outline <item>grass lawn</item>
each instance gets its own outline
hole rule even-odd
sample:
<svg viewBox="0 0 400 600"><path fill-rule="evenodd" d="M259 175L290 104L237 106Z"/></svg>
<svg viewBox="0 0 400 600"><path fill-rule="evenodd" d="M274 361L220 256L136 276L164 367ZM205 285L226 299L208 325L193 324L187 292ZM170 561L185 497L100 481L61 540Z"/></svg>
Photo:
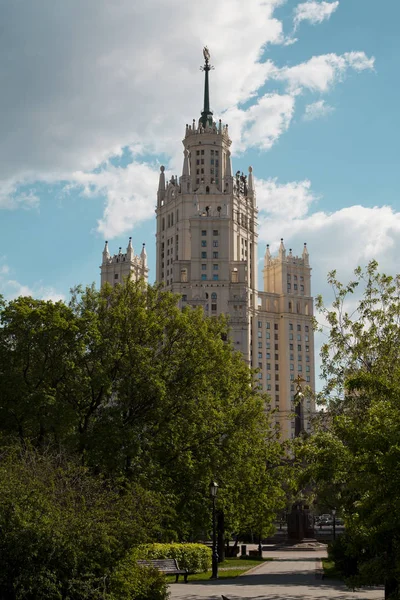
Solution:
<svg viewBox="0 0 400 600"><path fill-rule="evenodd" d="M263 559L251 557L246 558L228 558L218 565L218 575L219 579L235 578L256 566L274 559L270 558L265 558ZM211 576L211 570L204 573L198 573L187 576L189 582L209 580ZM170 583L175 581L175 576L168 576L166 580ZM184 583L182 575L178 581Z"/></svg>
<svg viewBox="0 0 400 600"><path fill-rule="evenodd" d="M343 580L343 577L337 571L334 562L329 560L330 559L322 559L323 570L324 574L324 578L330 579Z"/></svg>

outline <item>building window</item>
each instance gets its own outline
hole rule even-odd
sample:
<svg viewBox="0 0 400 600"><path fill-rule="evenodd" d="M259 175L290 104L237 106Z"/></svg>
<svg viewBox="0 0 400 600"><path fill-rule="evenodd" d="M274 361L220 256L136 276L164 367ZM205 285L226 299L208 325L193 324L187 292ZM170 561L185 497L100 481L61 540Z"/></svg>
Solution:
<svg viewBox="0 0 400 600"><path fill-rule="evenodd" d="M292 362L290 365L290 370L293 371L294 369L294 365Z"/></svg>
<svg viewBox="0 0 400 600"><path fill-rule="evenodd" d="M290 344L290 350L293 350L294 349L293 344Z"/></svg>
<svg viewBox="0 0 400 600"><path fill-rule="evenodd" d="M306 372L310 372L310 366L308 365L306 365Z"/></svg>
<svg viewBox="0 0 400 600"><path fill-rule="evenodd" d="M296 284L294 284L294 290L297 290L298 289L298 285Z"/></svg>
<svg viewBox="0 0 400 600"><path fill-rule="evenodd" d="M293 324L291 323L289 323L289 330L293 330Z"/></svg>
<svg viewBox="0 0 400 600"><path fill-rule="evenodd" d="M201 258L204 259L208 258L207 257L207 252L202 252L201 254Z"/></svg>
<svg viewBox="0 0 400 600"><path fill-rule="evenodd" d="M269 380L271 380L271 374L269 373L266 374L266 379Z"/></svg>
<svg viewBox="0 0 400 600"><path fill-rule="evenodd" d="M298 362L301 362L302 360L302 355L300 354L298 354Z"/></svg>
<svg viewBox="0 0 400 600"><path fill-rule="evenodd" d="M270 329L270 324L268 321L266 324L266 329Z"/></svg>
<svg viewBox="0 0 400 600"><path fill-rule="evenodd" d="M301 334L297 334L297 341L301 341Z"/></svg>
<svg viewBox="0 0 400 600"><path fill-rule="evenodd" d="M217 293L215 292L214 291L211 295L211 299L214 301L218 300L217 299Z"/></svg>
<svg viewBox="0 0 400 600"><path fill-rule="evenodd" d="M201 246L204 247L208 246L207 245L207 244L206 240L202 240L201 242Z"/></svg>
<svg viewBox="0 0 400 600"><path fill-rule="evenodd" d="M219 277L219 275L217 274L213 274L213 279L214 281L218 281Z"/></svg>
<svg viewBox="0 0 400 600"><path fill-rule="evenodd" d="M206 270L207 269L207 265L206 264L202 264L202 266L201 264L202 270Z"/></svg>
<svg viewBox="0 0 400 600"><path fill-rule="evenodd" d="M213 230L213 234L214 236L218 236L219 234L219 230Z"/></svg>
<svg viewBox="0 0 400 600"><path fill-rule="evenodd" d="M259 352L258 354L258 358L261 359L262 359L262 352Z"/></svg>
<svg viewBox="0 0 400 600"><path fill-rule="evenodd" d="M275 387L275 391L279 392L279 384L276 384Z"/></svg>
<svg viewBox="0 0 400 600"><path fill-rule="evenodd" d="M297 324L297 331L301 331L301 324Z"/></svg>
<svg viewBox="0 0 400 600"><path fill-rule="evenodd" d="M274 324L274 329L277 330L278 330L278 324Z"/></svg>
<svg viewBox="0 0 400 600"><path fill-rule="evenodd" d="M302 372L302 365L299 364L298 367L298 372Z"/></svg>
<svg viewBox="0 0 400 600"><path fill-rule="evenodd" d="M293 340L293 335L291 332L289 335L289 340Z"/></svg>
<svg viewBox="0 0 400 600"><path fill-rule="evenodd" d="M202 236L206 236L207 235L207 231L206 230L202 230L201 234Z"/></svg>
<svg viewBox="0 0 400 600"><path fill-rule="evenodd" d="M306 345L305 349L307 353L308 351L309 353L309 346Z"/></svg>
<svg viewBox="0 0 400 600"><path fill-rule="evenodd" d="M218 244L218 240L213 240L213 247L218 247L219 243Z"/></svg>
<svg viewBox="0 0 400 600"><path fill-rule="evenodd" d="M275 360L278 361L279 359L279 355L277 354L275 354Z"/></svg>
<svg viewBox="0 0 400 600"><path fill-rule="evenodd" d="M258 328L262 328L262 322L260 321L258 321Z"/></svg>
<svg viewBox="0 0 400 600"><path fill-rule="evenodd" d="M261 349L262 349L263 344L261 343L263 342L258 342L258 348Z"/></svg>
<svg viewBox="0 0 400 600"><path fill-rule="evenodd" d="M309 332L309 327L307 324L305 327L305 332Z"/></svg>
<svg viewBox="0 0 400 600"><path fill-rule="evenodd" d="M213 257L214 259L218 259L218 252L213 252Z"/></svg>
<svg viewBox="0 0 400 600"><path fill-rule="evenodd" d="M182 296L182 301L185 302L187 301L187 295L185 294L183 295Z"/></svg>
<svg viewBox="0 0 400 600"><path fill-rule="evenodd" d="M266 369L269 370L271 370L271 364L269 363L266 364Z"/></svg>
<svg viewBox="0 0 400 600"><path fill-rule="evenodd" d="M298 344L297 347L298 351L301 351L302 348L301 344Z"/></svg>
<svg viewBox="0 0 400 600"><path fill-rule="evenodd" d="M219 266L218 264L213 264L213 270L218 270Z"/></svg>
<svg viewBox="0 0 400 600"><path fill-rule="evenodd" d="M211 304L211 310L215 312L217 311L217 304Z"/></svg>
<svg viewBox="0 0 400 600"><path fill-rule="evenodd" d="M270 333L268 332L266 332L266 339L270 339Z"/></svg>
<svg viewBox="0 0 400 600"><path fill-rule="evenodd" d="M270 352L267 352L266 355L266 359L270 359Z"/></svg>
<svg viewBox="0 0 400 600"><path fill-rule="evenodd" d="M261 338L262 336L262 332L260 331L258 331L258 338Z"/></svg>
<svg viewBox="0 0 400 600"><path fill-rule="evenodd" d="M207 275L206 274L202 274L201 276L201 280L207 280Z"/></svg>
<svg viewBox="0 0 400 600"><path fill-rule="evenodd" d="M310 376L306 376L306 382L310 382Z"/></svg>
<svg viewBox="0 0 400 600"><path fill-rule="evenodd" d="M279 364L275 364L275 370L278 371L279 369Z"/></svg>
<svg viewBox="0 0 400 600"><path fill-rule="evenodd" d="M118 274L114 274L114 279L118 279Z"/></svg>
<svg viewBox="0 0 400 600"><path fill-rule="evenodd" d="M271 389L271 384L267 384L267 390L270 391Z"/></svg>

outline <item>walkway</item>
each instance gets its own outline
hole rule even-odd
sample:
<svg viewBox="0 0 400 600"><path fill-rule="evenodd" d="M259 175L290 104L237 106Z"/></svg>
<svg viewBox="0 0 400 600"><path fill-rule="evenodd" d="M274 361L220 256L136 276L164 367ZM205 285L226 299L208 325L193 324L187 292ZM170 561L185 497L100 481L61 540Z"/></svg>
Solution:
<svg viewBox="0 0 400 600"><path fill-rule="evenodd" d="M247 574L234 579L170 585L171 600L221 600L222 594L230 600L324 600L332 598L339 600L383 600L383 589L374 589L351 591L339 582L316 578L316 570L320 565L320 559L325 555L321 552L289 551L272 551L263 553L264 557L271 556L274 561L264 563Z"/></svg>

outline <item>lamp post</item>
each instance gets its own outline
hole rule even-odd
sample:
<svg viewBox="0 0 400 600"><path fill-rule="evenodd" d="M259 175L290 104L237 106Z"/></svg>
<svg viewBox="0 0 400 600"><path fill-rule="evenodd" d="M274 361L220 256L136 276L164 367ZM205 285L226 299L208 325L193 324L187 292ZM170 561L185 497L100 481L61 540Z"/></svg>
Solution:
<svg viewBox="0 0 400 600"><path fill-rule="evenodd" d="M302 391L302 384L305 380L299 374L297 378L293 381L296 385L296 392L294 396L295 402L295 437L298 437L303 430L304 431L302 402L304 395Z"/></svg>
<svg viewBox="0 0 400 600"><path fill-rule="evenodd" d="M212 481L209 486L210 495L212 499L212 521L213 535L212 542L213 546L212 553L212 572L211 579L218 579L218 555L217 548L216 525L216 511L215 506L216 498L218 490L218 484L214 481Z"/></svg>
<svg viewBox="0 0 400 600"><path fill-rule="evenodd" d="M336 538L336 509L332 509L333 523L333 533L332 531L333 536L333 540L337 539Z"/></svg>

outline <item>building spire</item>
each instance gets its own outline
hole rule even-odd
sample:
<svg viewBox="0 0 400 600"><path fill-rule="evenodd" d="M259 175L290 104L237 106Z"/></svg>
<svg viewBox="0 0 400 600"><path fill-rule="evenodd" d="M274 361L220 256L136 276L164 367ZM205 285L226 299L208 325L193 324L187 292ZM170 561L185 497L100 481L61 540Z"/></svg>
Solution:
<svg viewBox="0 0 400 600"><path fill-rule="evenodd" d="M210 64L210 53L206 45L203 49L203 54L205 61L204 66L199 68L204 71L205 75L204 98L204 106L201 115L200 122L205 129L207 124L211 119L213 114L210 109L209 90L209 71L214 68Z"/></svg>

